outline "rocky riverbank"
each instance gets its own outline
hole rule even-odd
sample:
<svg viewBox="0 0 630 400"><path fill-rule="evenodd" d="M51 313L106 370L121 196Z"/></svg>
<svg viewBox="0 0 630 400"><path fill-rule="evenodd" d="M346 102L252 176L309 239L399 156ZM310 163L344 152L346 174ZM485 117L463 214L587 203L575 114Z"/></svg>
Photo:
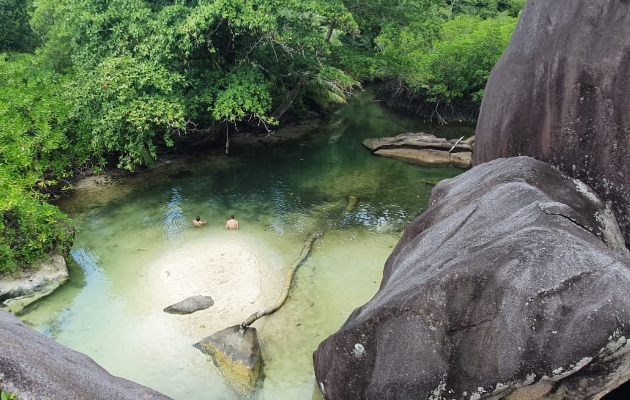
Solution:
<svg viewBox="0 0 630 400"><path fill-rule="evenodd" d="M68 280L69 274L64 257L60 255L51 255L49 259L39 262L27 269L11 275L0 276L0 309L14 313L21 311L26 306L51 293Z"/></svg>

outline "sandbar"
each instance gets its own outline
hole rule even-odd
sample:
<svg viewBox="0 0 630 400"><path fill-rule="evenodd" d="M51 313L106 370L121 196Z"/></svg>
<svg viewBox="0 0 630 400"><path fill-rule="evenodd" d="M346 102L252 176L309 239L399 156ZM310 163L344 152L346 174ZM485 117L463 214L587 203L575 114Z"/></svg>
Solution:
<svg viewBox="0 0 630 400"><path fill-rule="evenodd" d="M161 310L190 296L199 295L211 296L215 304L207 309L187 315L164 314L172 320L172 324L187 335L198 340L212 332L239 324L253 313L265 307L270 295L265 292L264 271L268 269L269 256L264 254L264 249L249 240L243 235L232 231L226 238L209 237L201 237L187 242L176 249L166 251L147 267L146 274L150 298L155 299L158 294L155 306Z"/></svg>

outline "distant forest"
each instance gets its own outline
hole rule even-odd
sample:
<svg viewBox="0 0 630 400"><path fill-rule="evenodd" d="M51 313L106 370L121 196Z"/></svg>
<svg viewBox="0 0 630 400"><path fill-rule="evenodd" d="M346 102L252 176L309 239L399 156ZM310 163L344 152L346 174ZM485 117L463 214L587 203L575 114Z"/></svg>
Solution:
<svg viewBox="0 0 630 400"><path fill-rule="evenodd" d="M110 166L131 170L154 162L160 148L174 145L177 139L187 135L222 135L236 128L262 132L315 115L325 115L335 104L343 104L365 83L380 82L379 98L389 104L433 121L475 120L490 71L507 45L526 0L157 0L0 0L0 274L20 270L53 252L66 253L73 241L72 222L48 201L69 188L71 179L78 172L97 173Z"/></svg>

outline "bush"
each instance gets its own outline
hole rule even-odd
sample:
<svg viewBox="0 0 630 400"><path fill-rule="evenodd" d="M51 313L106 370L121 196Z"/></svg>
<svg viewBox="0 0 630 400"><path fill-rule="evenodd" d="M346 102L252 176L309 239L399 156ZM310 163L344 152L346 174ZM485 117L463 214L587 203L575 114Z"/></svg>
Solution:
<svg viewBox="0 0 630 400"><path fill-rule="evenodd" d="M0 58L0 105L0 274L18 270L46 257L50 251L66 252L71 244L73 232L68 218L55 207L45 202L55 193L67 185L73 163L84 161L89 153L89 147L68 136L70 107L64 100L64 82L68 79L41 65L37 56L25 54L11 54L1 53Z"/></svg>
<svg viewBox="0 0 630 400"><path fill-rule="evenodd" d="M441 39L436 42L431 50L418 57L420 61L414 65L404 79L411 88L417 91L424 91L427 95L427 101L434 103L441 101L449 102L459 98L469 98L476 103L480 103L484 88L492 68L507 46L517 22L516 18L501 15L495 18L483 20L478 17L463 15L444 23Z"/></svg>
<svg viewBox="0 0 630 400"><path fill-rule="evenodd" d="M15 199L5 197L0 199L0 274L10 273L28 266L39 260L46 258L51 253L65 254L72 245L73 233L69 219L56 207L29 197Z"/></svg>

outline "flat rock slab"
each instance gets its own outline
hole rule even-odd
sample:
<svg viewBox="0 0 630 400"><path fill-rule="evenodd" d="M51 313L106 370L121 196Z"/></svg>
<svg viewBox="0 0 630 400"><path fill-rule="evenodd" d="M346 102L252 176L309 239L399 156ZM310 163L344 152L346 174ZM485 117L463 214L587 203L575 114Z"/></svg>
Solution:
<svg viewBox="0 0 630 400"><path fill-rule="evenodd" d="M403 133L393 137L373 138L365 139L362 145L373 151L384 148L400 148L404 147L411 148L430 148L438 150L442 150L465 151L472 152L472 148L468 141L459 141L456 139L448 140L444 138L439 138L434 135L421 132L416 133Z"/></svg>
<svg viewBox="0 0 630 400"><path fill-rule="evenodd" d="M261 377L261 372L262 356L256 329L251 327L242 329L240 325L236 325L215 333L201 340L193 346L206 354L210 355L223 374L233 386L240 391L246 393L251 391L258 383Z"/></svg>
<svg viewBox="0 0 630 400"><path fill-rule="evenodd" d="M0 311L0 384L4 390L10 393L17 392L20 400L40 400L46 398L57 400L113 399L120 400L173 400L156 391L125 379L113 376L87 356L59 344L53 340L27 326L11 314Z"/></svg>
<svg viewBox="0 0 630 400"><path fill-rule="evenodd" d="M209 296L200 295L196 295L187 298L177 303L170 306L166 307L163 311L167 313L174 314L184 315L193 313L197 311L206 309L214 305L213 299Z"/></svg>
<svg viewBox="0 0 630 400"><path fill-rule="evenodd" d="M421 133L404 133L394 137L376 138L365 139L362 144L376 155L397 159L403 161L425 166L453 166L463 168L470 168L472 164L472 144L474 137L467 140L448 140L443 138L439 138L433 135L420 132Z"/></svg>
<svg viewBox="0 0 630 400"><path fill-rule="evenodd" d="M451 166L462 168L470 168L472 164L472 152L449 153L448 151L427 149L393 148L395 149L380 149L373 152L373 154L428 167Z"/></svg>

